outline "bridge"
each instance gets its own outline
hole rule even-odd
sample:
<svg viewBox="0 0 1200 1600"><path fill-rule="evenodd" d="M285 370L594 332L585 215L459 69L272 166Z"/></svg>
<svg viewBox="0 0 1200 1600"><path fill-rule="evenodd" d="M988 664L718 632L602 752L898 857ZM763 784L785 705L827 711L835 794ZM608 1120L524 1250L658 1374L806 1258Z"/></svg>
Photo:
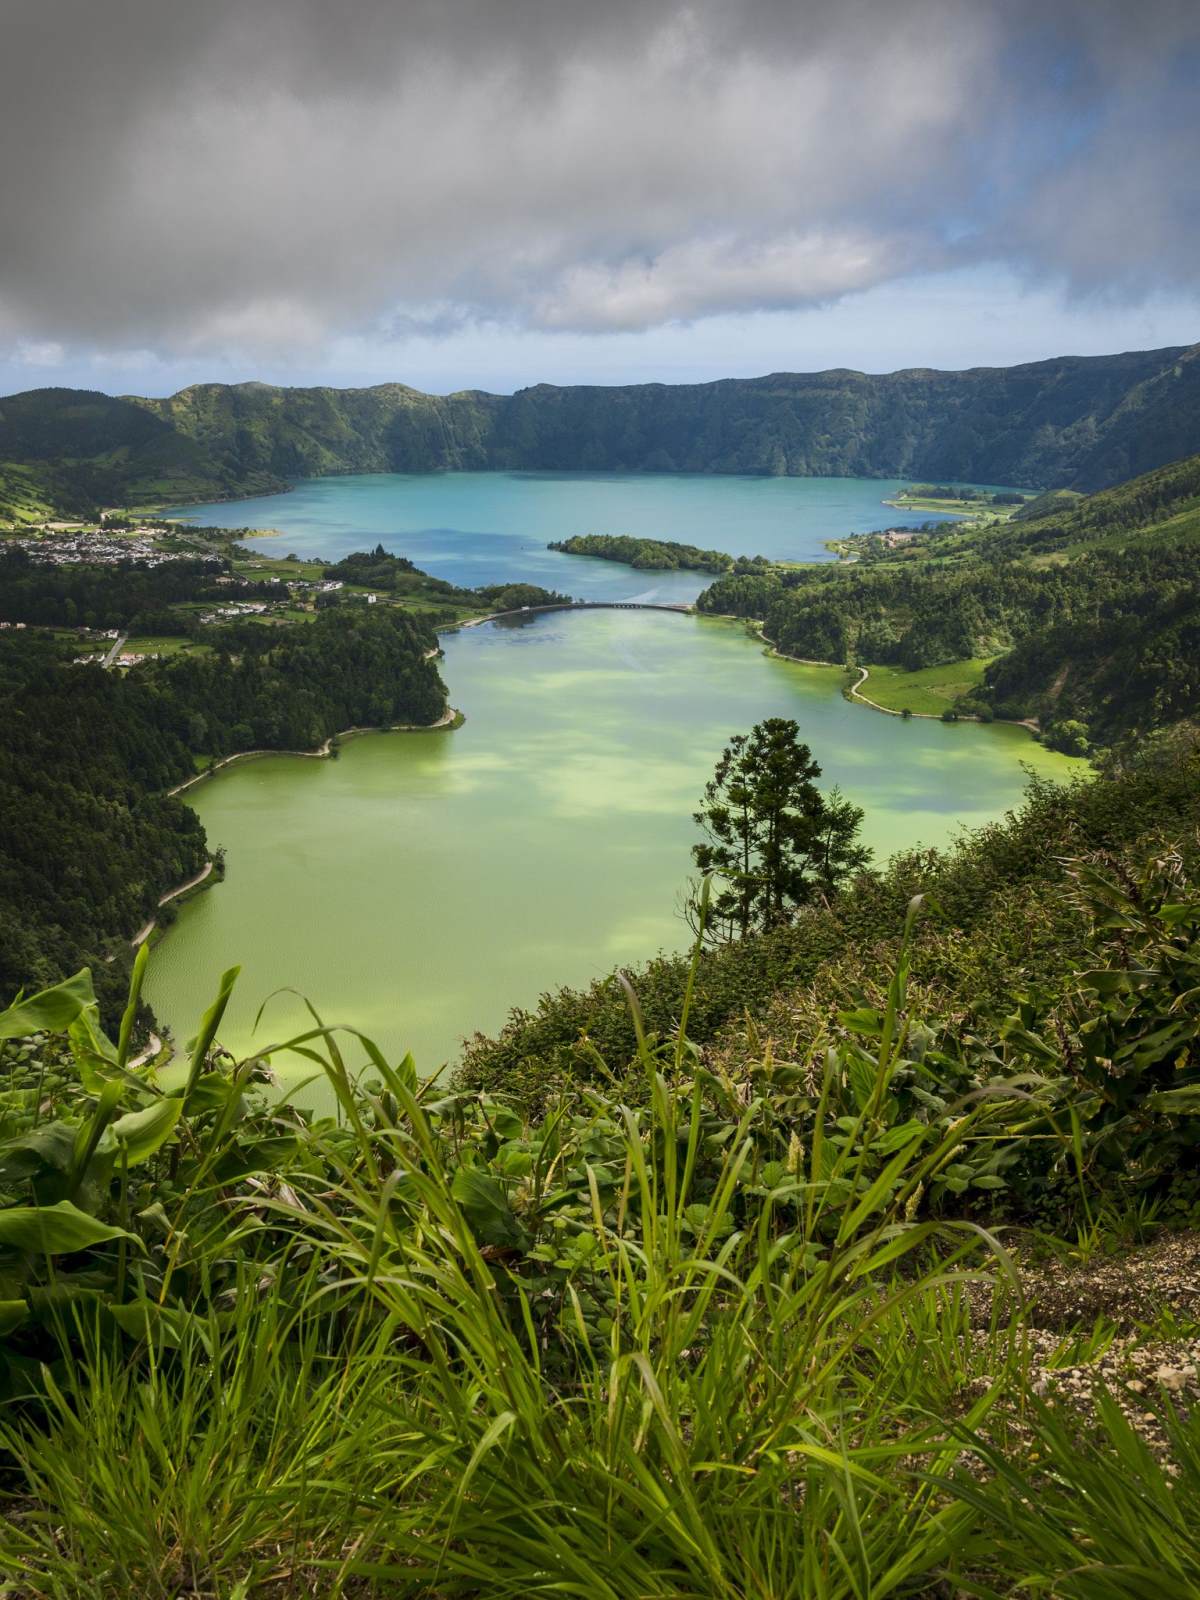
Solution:
<svg viewBox="0 0 1200 1600"><path fill-rule="evenodd" d="M561 609L626 609L664 611L679 613L689 613L694 609L690 603L642 602L633 601L589 602L583 601Z"/></svg>
<svg viewBox="0 0 1200 1600"><path fill-rule="evenodd" d="M522 607L469 620L460 625L465 629L495 620L553 612L593 609L647 610L680 614L691 614L694 609L691 604L683 603L624 601L572 601Z"/></svg>

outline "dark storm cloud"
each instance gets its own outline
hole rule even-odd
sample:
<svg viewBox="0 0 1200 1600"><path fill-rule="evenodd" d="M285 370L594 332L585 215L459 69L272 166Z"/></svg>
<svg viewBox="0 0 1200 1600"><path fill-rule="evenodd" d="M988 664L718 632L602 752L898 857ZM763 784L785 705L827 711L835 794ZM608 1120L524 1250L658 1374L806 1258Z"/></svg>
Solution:
<svg viewBox="0 0 1200 1600"><path fill-rule="evenodd" d="M149 0L2 0L0 34L7 68L1 102L0 336L176 351L289 344L367 328L445 328L478 316L549 329L629 330L731 310L806 306L925 269L996 259L1085 290L1131 295L1194 284L1200 224L1196 195L1200 22L1196 6L1163 0L814 0L810 3L499 0L246 0L180 4Z"/></svg>

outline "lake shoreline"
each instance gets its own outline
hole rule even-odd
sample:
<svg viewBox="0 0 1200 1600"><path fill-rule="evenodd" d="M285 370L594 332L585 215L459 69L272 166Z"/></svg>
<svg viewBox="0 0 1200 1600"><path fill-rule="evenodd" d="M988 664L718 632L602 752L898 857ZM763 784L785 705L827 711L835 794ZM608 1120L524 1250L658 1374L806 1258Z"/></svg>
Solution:
<svg viewBox="0 0 1200 1600"><path fill-rule="evenodd" d="M498 469L415 473L341 472L294 480L268 494L222 492L209 501L176 501L164 511L194 524L274 528L304 556L319 554L329 560L377 540L437 577L467 587L507 582L532 582L592 599L633 598L643 590L655 590L659 599L692 601L712 575L675 568L640 569L551 550L551 545L610 529L610 535L670 544L685 540L695 548L821 567L834 561L826 542L852 528L872 530L886 526L887 509L881 498L911 486L904 477L822 477L737 473L519 471Z"/></svg>
<svg viewBox="0 0 1200 1600"><path fill-rule="evenodd" d="M856 664L860 676L854 684L846 686L845 697L851 701L886 715L908 720L945 721L940 714L925 712L909 712L906 717L904 711L882 705L860 692L862 684L869 678L869 669L861 664ZM768 653L776 658L797 664L848 673L851 669L849 665L798 657L783 651L766 635L762 624L750 623L748 632L767 647ZM1038 743L1041 728L1033 719L1013 719L993 717L991 723L1025 728ZM974 714L958 714L955 720L986 726L991 724ZM726 620L748 622L748 619L735 617L730 614L715 614Z"/></svg>
<svg viewBox="0 0 1200 1600"><path fill-rule="evenodd" d="M676 477L699 479L738 479L771 482L779 479L800 481L839 482L849 479L865 483L912 482L897 472L827 473L823 474L756 472L743 469L625 468L589 469L585 467L476 467L443 467L420 470L389 467L373 468L358 467L297 478L278 487L243 491L218 491L203 501L187 502L196 505L227 504L292 494L305 485L356 477L394 477L432 479L471 474L478 475L544 477L547 471L566 476L654 479ZM128 508L171 515L169 507L179 502L147 502ZM879 504L891 506L894 502L885 498Z"/></svg>
<svg viewBox="0 0 1200 1600"><path fill-rule="evenodd" d="M465 714L449 705L438 721L428 724L397 724L378 727L359 726L337 731L329 736L314 750L296 750L263 748L232 753L196 775L165 791L168 797L177 796L235 763L272 756L287 756L311 759L327 759L331 757L335 741L371 734L410 733L457 729L465 719Z"/></svg>
<svg viewBox="0 0 1200 1600"><path fill-rule="evenodd" d="M461 634L488 623L515 618L583 610L642 609L670 612L679 616L710 617L715 621L741 623L746 636L764 646L766 655L793 664L846 674L851 670L846 665L797 656L779 649L766 635L762 624L729 614L704 613L690 607L602 603L556 604L494 613L449 624L437 630L439 634ZM199 773L164 792L176 798L231 766L270 756L288 756L306 759L331 759L337 742L372 734L452 731L464 723L465 715L449 705L441 717L431 724L396 724L385 727L356 726L335 732L313 750L254 749L231 753ZM861 692L870 670L860 664L857 682L843 686L845 700L905 721L904 712L880 704ZM210 860L203 872L163 895L157 903L160 908L209 881L214 863ZM155 916L129 941L134 948L148 938L159 922ZM1024 727L1036 740L1039 730L1033 722L996 718L997 722ZM935 721L944 720L932 712L911 712L908 718ZM984 719L964 715L956 720L982 724ZM440 648L426 656L442 655Z"/></svg>
<svg viewBox="0 0 1200 1600"><path fill-rule="evenodd" d="M335 732L314 750L305 751L264 749L236 752L224 758L203 772L165 791L167 797L176 797L234 764L264 757L281 755L311 759L331 759L335 741L367 735L404 732L453 731L465 723L465 714L448 705L441 718L430 724L397 724L384 727L355 727ZM202 887L212 887L214 882L224 881L223 870L213 879L216 862L211 856L202 870L191 878L160 896L156 907L160 909ZM129 941L131 948L136 949L149 938L158 926L158 918L156 914L148 920Z"/></svg>
<svg viewBox="0 0 1200 1600"><path fill-rule="evenodd" d="M210 857L203 868L191 878L160 896L157 902L157 908L161 909L184 895L206 883L216 868L216 861ZM148 939L157 926L158 920L157 915L148 920L130 941L131 947L135 949Z"/></svg>
<svg viewBox="0 0 1200 1600"><path fill-rule="evenodd" d="M244 993L222 1024L222 1042L234 1051L254 1049L256 1004L277 991L305 992L329 1018L358 1012L385 1053L412 1052L423 1073L458 1055L464 1033L495 1030L512 1006L536 1006L541 991L562 984L586 986L600 970L680 948L687 936L676 902L691 865L695 798L730 736L769 716L796 718L827 775L868 812L868 842L881 859L919 844L940 845L958 824L988 823L1020 798L1024 759L1057 776L1071 765L1004 729L975 728L950 738L924 724L869 723L852 711L829 672L795 672L719 617L703 627L597 610L584 619L513 620L444 634L449 701L468 712L461 741L360 739L322 778L286 762L270 762L178 796L198 810L213 848L224 846L229 867L221 895L185 910L154 941L145 998L178 1038L209 1002L202 974L244 960ZM295 997L276 1001L278 1028L303 1022Z"/></svg>
<svg viewBox="0 0 1200 1600"><path fill-rule="evenodd" d="M860 676L855 684L848 687L848 697L866 706L889 715L905 717L904 711L881 705L860 692L862 684L869 678L869 668L859 665ZM993 717L992 722L1025 728L1037 739L1042 730L1034 719L1012 719ZM909 711L907 715L909 719L945 720L940 714ZM984 719L972 714L956 714L956 721L984 724Z"/></svg>

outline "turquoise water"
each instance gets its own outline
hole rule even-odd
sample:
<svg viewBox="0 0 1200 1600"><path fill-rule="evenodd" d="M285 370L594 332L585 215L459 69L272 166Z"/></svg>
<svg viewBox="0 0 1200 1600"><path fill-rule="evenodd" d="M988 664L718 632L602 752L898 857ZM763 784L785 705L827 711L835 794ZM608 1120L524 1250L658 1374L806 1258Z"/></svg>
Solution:
<svg viewBox="0 0 1200 1600"><path fill-rule="evenodd" d="M737 623L650 612L594 611L486 625L446 637L443 675L466 724L455 731L370 736L347 742L336 761L272 757L235 766L188 793L215 846L227 848L228 878L187 903L149 963L147 997L181 1042L191 1035L224 967L240 961L244 972L222 1036L239 1053L306 1026L306 1013L294 994L277 995L256 1032L255 1011L272 992L289 986L311 999L328 1021L352 1024L376 1039L391 1058L411 1049L423 1073L454 1055L464 1034L498 1027L510 1005L532 1006L540 993L688 943L678 905L689 876L692 814L726 740L767 715L794 716L824 769L823 785L837 784L866 811L866 837L881 857L909 844L944 844L959 826L993 819L1020 799L1024 761L1057 776L1081 766L1042 748L1020 727L900 720L846 702L839 669L808 668L767 656Z"/></svg>
<svg viewBox="0 0 1200 1600"><path fill-rule="evenodd" d="M547 551L547 542L587 533L627 534L681 541L734 554L797 560L830 559L823 541L915 519L881 503L907 483L897 480L521 472L414 475L378 474L303 480L289 494L178 509L204 525L275 528L285 536L262 545L272 554L322 555L332 560L377 542L435 575L465 587L522 579L587 599L691 600L712 578L696 573L640 573L610 563Z"/></svg>

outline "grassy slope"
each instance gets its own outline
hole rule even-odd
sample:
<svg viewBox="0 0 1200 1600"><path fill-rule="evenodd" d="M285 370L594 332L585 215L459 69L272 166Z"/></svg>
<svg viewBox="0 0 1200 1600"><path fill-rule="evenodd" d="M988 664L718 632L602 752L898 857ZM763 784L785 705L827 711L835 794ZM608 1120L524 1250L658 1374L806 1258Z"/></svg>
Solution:
<svg viewBox="0 0 1200 1600"><path fill-rule="evenodd" d="M14 463L1 463L0 468L0 523L17 525L43 521L55 513L56 499L53 487L46 475L33 466Z"/></svg>
<svg viewBox="0 0 1200 1600"><path fill-rule="evenodd" d="M157 656L212 654L212 647L201 642L177 635L130 635L122 648L122 653L151 654Z"/></svg>
<svg viewBox="0 0 1200 1600"><path fill-rule="evenodd" d="M1121 707L1132 694L1139 711L1133 721L1141 728L1199 716L1192 666L1200 633L1200 593L1195 586L1168 595L1151 593L1133 614L1068 629L1049 630L1024 641L992 669L991 703L1038 717L1044 726L1060 718L1080 719L1105 733L1131 726ZM1015 523L983 542L983 556L1009 556L1039 566L1071 562L1092 553L1200 547L1200 455L1194 455L1037 519Z"/></svg>
<svg viewBox="0 0 1200 1600"><path fill-rule="evenodd" d="M1118 548L1135 541L1194 538L1200 529L1200 454L1193 454L1113 487L1085 497L1040 517L1015 519L1001 529L983 531L978 538L978 551L993 559L1035 557L1057 552L1069 556L1098 547Z"/></svg>
<svg viewBox="0 0 1200 1600"><path fill-rule="evenodd" d="M916 714L939 715L982 682L984 670L992 658L977 658L909 672L890 666L872 666L863 693L870 700L888 709L898 711L909 710Z"/></svg>
<svg viewBox="0 0 1200 1600"><path fill-rule="evenodd" d="M914 543L899 548L872 566L902 566L914 561L952 564L979 559L994 561L1023 560L1035 565L1069 559L1090 549L1125 547L1134 537L1141 543L1195 538L1200 524L1200 454L1192 454L1117 485L1088 495L1060 492L1044 494L1018 514L1005 519L963 522L937 529ZM1028 512L1043 507L1035 516Z"/></svg>

